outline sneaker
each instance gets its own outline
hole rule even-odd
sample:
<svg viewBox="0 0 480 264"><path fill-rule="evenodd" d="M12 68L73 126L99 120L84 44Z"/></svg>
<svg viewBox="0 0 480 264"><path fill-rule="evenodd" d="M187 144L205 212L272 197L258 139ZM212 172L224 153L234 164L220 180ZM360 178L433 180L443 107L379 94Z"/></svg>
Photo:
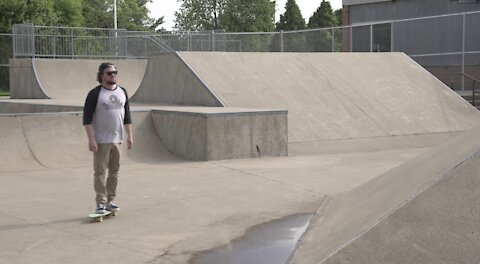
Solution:
<svg viewBox="0 0 480 264"><path fill-rule="evenodd" d="M102 214L106 213L107 209L106 211L106 205L104 204L97 204L96 209L96 213L98 214Z"/></svg>
<svg viewBox="0 0 480 264"><path fill-rule="evenodd" d="M110 211L119 211L120 209L118 205L113 201L112 201L108 203L107 206L107 210Z"/></svg>

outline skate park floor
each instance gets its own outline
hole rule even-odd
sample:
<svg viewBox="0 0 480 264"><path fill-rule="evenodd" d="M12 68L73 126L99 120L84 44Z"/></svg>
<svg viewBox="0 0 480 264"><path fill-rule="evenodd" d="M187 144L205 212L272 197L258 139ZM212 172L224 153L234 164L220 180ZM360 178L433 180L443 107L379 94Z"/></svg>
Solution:
<svg viewBox="0 0 480 264"><path fill-rule="evenodd" d="M92 157L81 121L82 100L69 98L41 99L0 99L0 158L3 162L0 171L0 264L9 263L194 263L195 257L217 248L228 247L254 227L301 214L315 214L315 222L295 259L296 263L319 263L327 255L337 253L337 245L345 245L361 236L371 222L384 219L382 213L399 208L390 200L401 200L400 195L379 200L374 213L362 208L353 208L358 196L368 203L379 189L394 193L397 189L404 190L410 197L419 184L411 172L388 177L390 172L413 167L408 162L424 156L434 156L437 147L460 137L480 123L480 116L476 110L403 54L262 54L185 53L181 54L161 54L150 59L136 98L131 105L134 117L135 146L125 153L120 173L117 200L121 207L119 215L98 223L91 223L87 216L94 208ZM153 109L173 109L186 107L147 100L180 100L183 94L207 103L224 103L231 112L237 107L252 108L287 109L289 125L288 156L208 161L187 161L168 152L155 134L149 113ZM430 163L434 169L447 162L449 155L445 149L457 154L456 161L463 162L468 153L454 143L442 149L443 159L436 159ZM330 206L330 214L325 215L328 225L322 229L322 209ZM151 85L162 81L171 86L160 89ZM182 90L176 88L189 82L197 84ZM346 226L345 230L335 230L335 224ZM403 177L412 178L408 185L402 183ZM475 150L480 149L480 142L473 141ZM371 245L382 245L380 238ZM66 113L55 113L57 107ZM297 82L295 76L305 77ZM328 228L335 234L329 237ZM347 224L364 228L359 230ZM357 252L347 246L348 252Z"/></svg>
<svg viewBox="0 0 480 264"><path fill-rule="evenodd" d="M253 226L299 213L313 213L323 203L343 192L347 191L420 154L427 149L405 149L377 152L328 155L318 155L207 162L172 161L164 164L128 164L121 167L118 201L121 206L120 214L99 224L90 223L86 215L94 209L94 201L92 169L88 167L80 167L29 171L1 172L0 199L0 249L0 263L87 263L91 262L114 263L187 263L192 254L227 244Z"/></svg>
<svg viewBox="0 0 480 264"><path fill-rule="evenodd" d="M289 143L289 157L264 157L256 159L245 159L210 161L187 161L162 151L158 159L152 159L151 145L157 148L155 136L146 125L139 125L149 120L146 110L167 107L133 103L132 107L134 122L135 147L125 153L120 173L117 202L121 205L120 215L107 219L102 223L91 223L87 215L94 210L92 155L88 150L86 137L79 115L74 113L60 113L12 114L1 116L2 126L2 159L5 163L0 171L0 263L187 263L198 255L229 244L233 240L240 238L252 227L298 214L312 214L323 204L328 204L331 199L371 180L389 170L423 153L432 147L460 133L440 133L436 135L418 135L414 138L398 137L379 139L359 139L328 142ZM38 104L81 106L82 101L63 100L49 101L3 99L2 103L24 103L26 108ZM21 164L23 156L14 156L25 148L32 152L36 162ZM64 124L69 126L59 125L60 134L51 135L44 130L51 124ZM62 148L68 148L65 136L75 143L70 151L75 153L71 159ZM16 128L17 119L22 125ZM22 147L24 137L27 147Z"/></svg>

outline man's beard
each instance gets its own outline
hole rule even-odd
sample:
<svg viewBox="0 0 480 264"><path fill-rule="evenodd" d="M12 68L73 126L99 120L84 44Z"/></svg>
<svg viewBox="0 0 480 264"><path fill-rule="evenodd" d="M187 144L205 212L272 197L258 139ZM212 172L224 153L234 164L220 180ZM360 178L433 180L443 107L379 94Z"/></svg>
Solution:
<svg viewBox="0 0 480 264"><path fill-rule="evenodd" d="M107 84L111 85L116 84L116 80L112 79L111 80L107 80Z"/></svg>

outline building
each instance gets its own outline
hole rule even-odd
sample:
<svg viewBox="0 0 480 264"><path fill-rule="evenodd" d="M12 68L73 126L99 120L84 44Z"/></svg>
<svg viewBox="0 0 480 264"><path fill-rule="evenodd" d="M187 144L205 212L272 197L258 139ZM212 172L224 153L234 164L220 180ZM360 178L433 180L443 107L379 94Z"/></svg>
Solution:
<svg viewBox="0 0 480 264"><path fill-rule="evenodd" d="M478 27L480 23L480 0L343 0L343 21L344 25L352 26L351 30L344 30L343 35L344 46L353 51L403 51L434 74L445 83L456 89L468 89L472 86L464 81L462 86L454 83L462 79L462 74L467 74L480 80L480 31Z"/></svg>

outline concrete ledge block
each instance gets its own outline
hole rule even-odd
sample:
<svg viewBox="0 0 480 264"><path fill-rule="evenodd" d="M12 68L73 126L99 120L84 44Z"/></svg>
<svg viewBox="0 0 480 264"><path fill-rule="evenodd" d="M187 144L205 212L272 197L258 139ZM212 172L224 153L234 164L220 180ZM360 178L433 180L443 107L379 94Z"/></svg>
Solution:
<svg viewBox="0 0 480 264"><path fill-rule="evenodd" d="M168 107L164 109L153 110L152 115L157 132L164 145L172 152L178 156L191 160L217 160L251 158L266 156L288 156L288 135L287 110L244 109L208 107Z"/></svg>

